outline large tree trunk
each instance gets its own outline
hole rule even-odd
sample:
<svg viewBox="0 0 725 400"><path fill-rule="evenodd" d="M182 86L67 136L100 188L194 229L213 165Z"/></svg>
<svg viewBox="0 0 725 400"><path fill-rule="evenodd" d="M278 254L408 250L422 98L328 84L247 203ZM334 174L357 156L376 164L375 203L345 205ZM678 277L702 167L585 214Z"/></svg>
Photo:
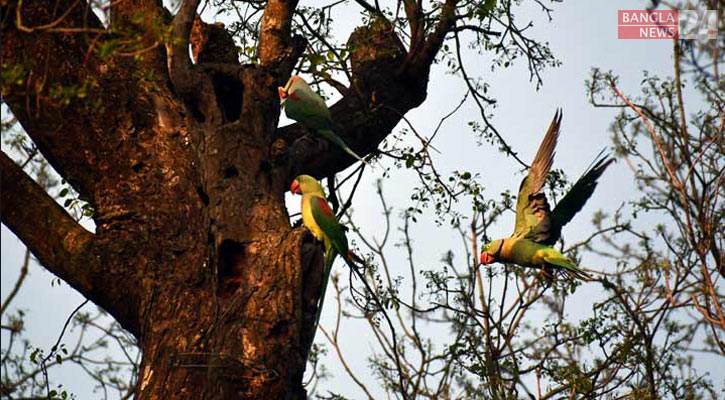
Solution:
<svg viewBox="0 0 725 400"><path fill-rule="evenodd" d="M86 232L7 156L2 157L2 221L13 230L47 268L111 314L138 339L143 353L136 399L262 399L305 398L302 378L313 335L323 266L322 250L305 228L291 228L283 197L293 178L302 171L324 178L347 167L355 160L323 140L299 140L307 133L298 125L278 130L279 104L276 87L285 83L304 46L304 39L290 37L290 20L296 1L270 0L263 16L259 65L238 65L232 40L222 26L208 25L194 17L198 1L184 1L174 21L156 0L113 3L114 34L108 33L83 1L62 0L55 2L26 2L16 14L17 2L3 2L2 45L4 70L17 67L19 79L2 78L3 98L49 162L94 208L95 233ZM332 108L337 133L360 154L370 153L390 132L405 112L424 101L429 66L450 24L441 18L441 26L415 53L407 52L384 21L357 30L350 39L354 77L348 94ZM139 32L142 44L157 41L148 25L173 24L173 38L167 45L147 48L139 56L99 56L98 47L122 32ZM66 101L53 94L53 87L84 87L84 96L73 95ZM192 44L196 65L188 59L188 43ZM140 9L146 18L140 22L131 16Z"/></svg>
<svg viewBox="0 0 725 400"><path fill-rule="evenodd" d="M171 242L157 244L153 248L177 249L160 260L158 276L165 283L156 279L144 294L141 308L143 361L138 392L138 399L196 398L200 391L207 398L305 398L301 382L309 347L320 280L322 269L321 255L304 229L291 230L283 196L289 183L285 175L275 174L268 160L269 139L276 128L276 110L265 110L263 106L274 107L277 102L256 100L250 93L265 92L261 97L274 99L276 88L273 83L255 87L256 81L249 81L244 89L245 97L239 119L215 130L190 118L171 125L193 127L190 135L199 141L188 147L197 149L198 169L187 180L194 181L201 175L202 184L193 191L188 203L177 204L176 219L186 214L200 223L183 223L184 228L163 223L158 227ZM303 288L313 288L304 300ZM154 201L164 205L163 197ZM189 245L178 247L178 241Z"/></svg>

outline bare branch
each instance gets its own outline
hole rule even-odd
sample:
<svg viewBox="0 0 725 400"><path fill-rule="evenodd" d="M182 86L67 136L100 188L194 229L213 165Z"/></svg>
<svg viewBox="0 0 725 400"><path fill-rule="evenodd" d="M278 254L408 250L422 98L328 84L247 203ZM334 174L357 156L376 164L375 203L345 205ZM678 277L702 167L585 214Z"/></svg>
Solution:
<svg viewBox="0 0 725 400"><path fill-rule="evenodd" d="M5 311L14 298L18 292L24 281L27 276L30 258L30 250L26 248L25 254L21 268L20 273L13 288L10 293L5 300L4 299L0 308L0 315L3 315Z"/></svg>
<svg viewBox="0 0 725 400"><path fill-rule="evenodd" d="M383 16L382 12L380 10L373 6L371 4L364 0L355 0L355 2L365 9L368 12L374 15Z"/></svg>

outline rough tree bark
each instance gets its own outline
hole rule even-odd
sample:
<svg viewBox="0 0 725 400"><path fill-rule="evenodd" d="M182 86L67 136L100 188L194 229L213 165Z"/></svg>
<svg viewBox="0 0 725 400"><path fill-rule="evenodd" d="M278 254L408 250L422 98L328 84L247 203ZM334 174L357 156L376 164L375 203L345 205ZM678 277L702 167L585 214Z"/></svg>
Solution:
<svg viewBox="0 0 725 400"><path fill-rule="evenodd" d="M301 171L323 178L348 167L354 160L323 140L299 140L306 132L297 125L278 130L279 104L276 87L285 83L305 46L304 38L291 36L290 29L295 0L269 0L260 30L259 65L239 65L233 41L223 26L205 24L195 15L199 0L184 0L177 15L171 16L157 0L112 1L109 30L82 0L2 2L2 68L19 74L3 74L2 97L48 161L95 210L96 233L85 231L8 157L2 156L2 221L29 247L46 268L106 310L137 338L144 353L136 399L168 399L305 398L302 379L311 340L323 261L321 250L304 228L292 229L283 199L292 179ZM456 1L448 0L434 25L428 28L411 1L410 18L415 19L415 38L407 50L381 17L350 36L353 78L349 91L332 108L337 133L360 155L373 151L407 111L424 102L430 65L452 25ZM115 38L127 39L133 35L146 46L131 54L102 55L98 46ZM161 41L163 30L152 26L171 26L171 37ZM76 88L73 96L64 99L61 88ZM191 42L195 63L187 56Z"/></svg>

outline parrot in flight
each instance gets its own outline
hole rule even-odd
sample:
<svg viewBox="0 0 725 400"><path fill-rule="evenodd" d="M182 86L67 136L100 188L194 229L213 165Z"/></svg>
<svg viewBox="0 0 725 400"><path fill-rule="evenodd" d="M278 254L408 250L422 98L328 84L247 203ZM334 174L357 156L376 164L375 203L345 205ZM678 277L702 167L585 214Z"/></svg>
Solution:
<svg viewBox="0 0 725 400"><path fill-rule="evenodd" d="M307 175L298 175L292 183L290 189L292 193L302 195L301 207L302 221L316 239L323 242L325 249L325 265L319 302L315 324L319 322L326 289L334 259L339 254L352 269L358 268L353 261L360 259L349 250L347 238L342 228L328 204L321 185L314 177Z"/></svg>
<svg viewBox="0 0 725 400"><path fill-rule="evenodd" d="M560 237L562 227L570 221L582 208L597 186L597 181L605 170L614 160L606 155L599 157L578 180L552 211L542 190L547 175L553 163L554 151L557 142L562 114L560 109L555 115L530 168L528 174L521 182L517 199L515 228L512 237L492 241L484 245L480 258L481 264L486 265L494 262L511 263L526 267L541 267L543 272L560 271L569 277L589 281L592 277L582 270L568 258L552 247Z"/></svg>
<svg viewBox="0 0 725 400"><path fill-rule="evenodd" d="M311 89L309 85L300 76L291 76L284 87L278 87L278 91L281 102L287 117L300 123L309 129L314 130L326 139L338 146L351 156L364 163L370 165L346 145L343 140L334 133L332 129L332 121L330 112L321 96Z"/></svg>

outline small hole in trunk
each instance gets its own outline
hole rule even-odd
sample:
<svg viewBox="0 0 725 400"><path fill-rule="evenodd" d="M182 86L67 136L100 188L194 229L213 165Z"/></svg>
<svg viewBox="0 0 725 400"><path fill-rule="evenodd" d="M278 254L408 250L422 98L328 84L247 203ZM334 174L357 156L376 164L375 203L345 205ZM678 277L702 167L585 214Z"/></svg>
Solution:
<svg viewBox="0 0 725 400"><path fill-rule="evenodd" d="M234 294L241 285L242 281L242 264L244 260L244 246L240 243L228 239L223 241L219 249L219 274L218 278L219 292L221 297L228 297Z"/></svg>
<svg viewBox="0 0 725 400"><path fill-rule="evenodd" d="M239 171L237 169L234 165L233 165L226 167L224 170L224 177L228 179L229 178L235 177L239 175Z"/></svg>

